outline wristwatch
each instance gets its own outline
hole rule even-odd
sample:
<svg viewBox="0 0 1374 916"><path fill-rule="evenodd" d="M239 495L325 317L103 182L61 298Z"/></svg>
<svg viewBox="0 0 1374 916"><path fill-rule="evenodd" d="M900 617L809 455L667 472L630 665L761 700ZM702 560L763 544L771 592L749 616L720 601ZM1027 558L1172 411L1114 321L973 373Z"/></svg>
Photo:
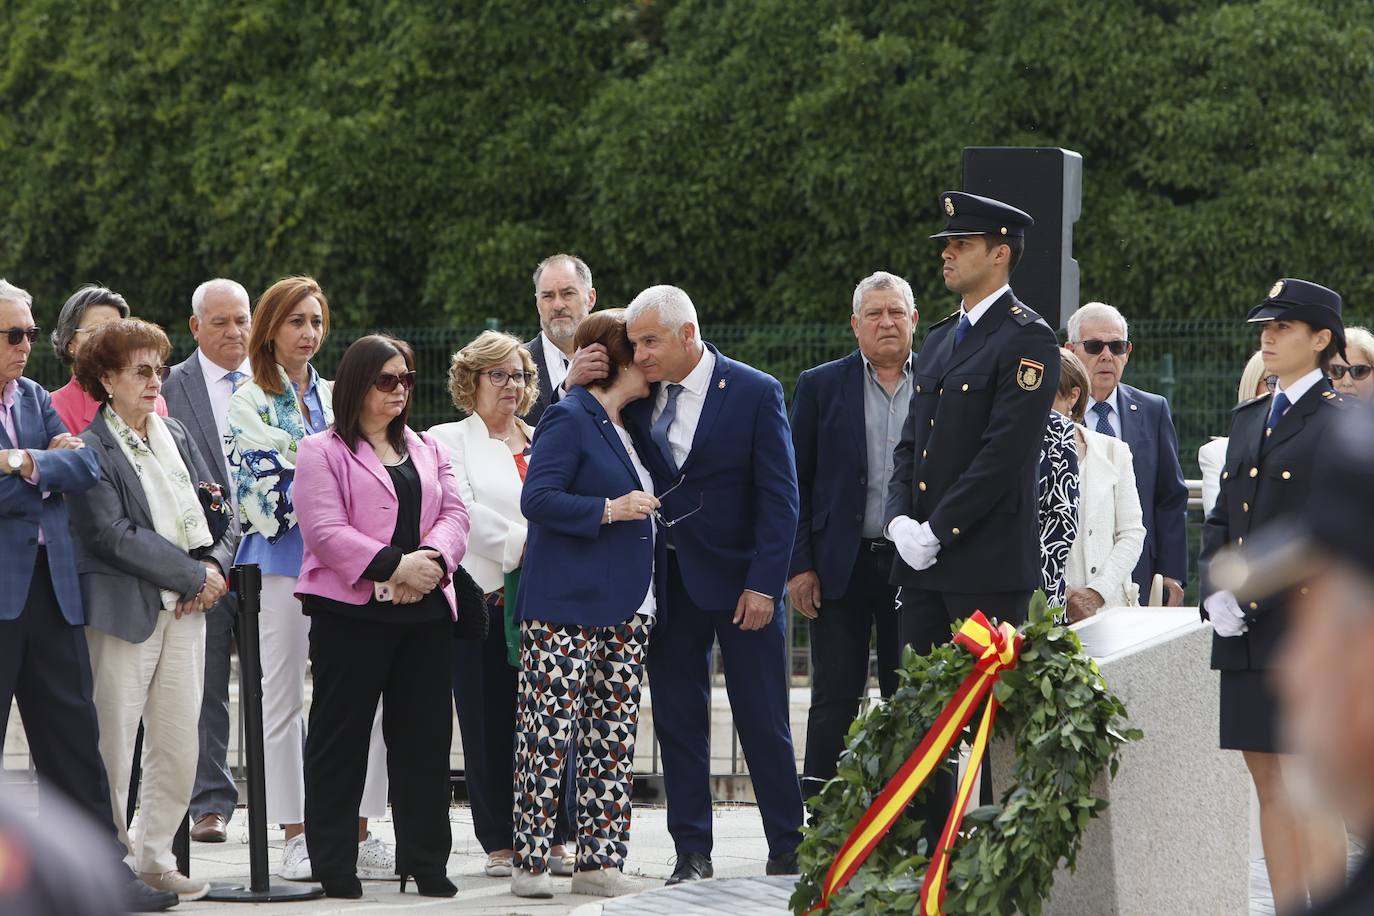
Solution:
<svg viewBox="0 0 1374 916"><path fill-rule="evenodd" d="M24 461L23 451L19 449L9 449L7 455L7 461L8 473L12 476L18 476L21 472Z"/></svg>

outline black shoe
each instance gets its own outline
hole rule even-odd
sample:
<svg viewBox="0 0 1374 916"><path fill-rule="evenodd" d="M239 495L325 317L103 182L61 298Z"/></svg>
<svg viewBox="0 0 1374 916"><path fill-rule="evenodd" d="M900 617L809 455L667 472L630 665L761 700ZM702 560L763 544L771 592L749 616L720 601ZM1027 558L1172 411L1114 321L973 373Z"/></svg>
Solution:
<svg viewBox="0 0 1374 916"><path fill-rule="evenodd" d="M417 890L420 895L431 897L452 897L456 895L456 887L444 874L422 875L413 875ZM413 876L402 874L400 878L400 893L405 894L408 880Z"/></svg>
<svg viewBox="0 0 1374 916"><path fill-rule="evenodd" d="M713 878L713 866L710 857L700 853L688 852L679 856L674 870L669 879L665 882L665 887L691 881Z"/></svg>
<svg viewBox="0 0 1374 916"><path fill-rule="evenodd" d="M768 859L766 866L766 876L800 875L798 857L795 851L784 855Z"/></svg>
<svg viewBox="0 0 1374 916"><path fill-rule="evenodd" d="M327 897L346 899L360 899L363 894L360 880L354 874L331 877L315 876L321 885Z"/></svg>
<svg viewBox="0 0 1374 916"><path fill-rule="evenodd" d="M124 890L124 907L129 912L161 912L177 905L179 898L175 892L154 889L140 880L134 879L126 884Z"/></svg>

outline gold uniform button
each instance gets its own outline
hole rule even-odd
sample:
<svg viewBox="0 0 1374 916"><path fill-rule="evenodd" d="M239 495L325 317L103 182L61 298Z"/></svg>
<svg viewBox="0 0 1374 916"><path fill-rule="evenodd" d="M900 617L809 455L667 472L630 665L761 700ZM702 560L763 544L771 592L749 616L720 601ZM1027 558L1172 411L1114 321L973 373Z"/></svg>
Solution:
<svg viewBox="0 0 1374 916"><path fill-rule="evenodd" d="M937 395L942 395L943 393L943 389L942 387L937 390Z"/></svg>
<svg viewBox="0 0 1374 916"><path fill-rule="evenodd" d="M1222 479L1228 479L1229 477L1229 471L1224 471L1222 475Z"/></svg>
<svg viewBox="0 0 1374 916"><path fill-rule="evenodd" d="M935 424L935 420L932 418L929 422L930 427L933 428Z"/></svg>
<svg viewBox="0 0 1374 916"><path fill-rule="evenodd" d="M1249 507L1248 502L1244 502L1243 501L1242 506L1244 512L1248 512L1249 511Z"/></svg>
<svg viewBox="0 0 1374 916"><path fill-rule="evenodd" d="M1252 602L1248 605L1250 610L1257 610L1258 606L1256 602Z"/></svg>
<svg viewBox="0 0 1374 916"><path fill-rule="evenodd" d="M1252 479L1253 478L1257 477L1258 473L1258 468L1251 468L1249 475Z"/></svg>
<svg viewBox="0 0 1374 916"><path fill-rule="evenodd" d="M923 449L922 456L924 460L927 456L927 450Z"/></svg>
<svg viewBox="0 0 1374 916"><path fill-rule="evenodd" d="M1300 588L1300 594L1305 595L1309 594L1309 587L1304 586Z"/></svg>
<svg viewBox="0 0 1374 916"><path fill-rule="evenodd" d="M918 384L915 389L918 394L922 392L922 387Z"/></svg>
<svg viewBox="0 0 1374 916"><path fill-rule="evenodd" d="M967 392L969 389L969 384L965 383L962 386L962 391Z"/></svg>
<svg viewBox="0 0 1374 916"><path fill-rule="evenodd" d="M923 492L927 490L926 482L922 481L918 483L918 489Z"/></svg>
<svg viewBox="0 0 1374 916"><path fill-rule="evenodd" d="M1238 546L1243 546L1244 541L1244 537L1239 537L1237 540Z"/></svg>
<svg viewBox="0 0 1374 916"><path fill-rule="evenodd" d="M1282 479L1288 480L1292 476L1290 471L1284 470L1281 475Z"/></svg>
<svg viewBox="0 0 1374 916"><path fill-rule="evenodd" d="M961 533L959 528L956 527L951 529L952 534L957 536Z"/></svg>

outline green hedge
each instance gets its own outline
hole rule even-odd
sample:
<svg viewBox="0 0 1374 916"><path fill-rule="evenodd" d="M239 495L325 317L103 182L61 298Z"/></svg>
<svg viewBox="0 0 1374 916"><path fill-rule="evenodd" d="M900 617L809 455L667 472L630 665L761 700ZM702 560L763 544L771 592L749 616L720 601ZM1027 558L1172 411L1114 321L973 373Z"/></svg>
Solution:
<svg viewBox="0 0 1374 916"><path fill-rule="evenodd" d="M969 145L1063 145L1085 156L1085 207L1076 242L1085 296L1115 302L1133 317L1225 316L1252 304L1278 274L1310 277L1337 287L1360 309L1374 301L1374 277L1364 265L1374 244L1374 4L1318 0L1117 0L958 4L921 0L548 0L538 3L414 0L164 0L158 3L0 0L0 274L32 290L48 313L81 282L97 280L122 290L142 315L180 325L191 288L211 274L238 276L255 294L284 273L314 273L333 296L339 325L528 322L531 266L545 253L570 248L591 261L603 303L622 303L645 284L667 281L685 286L715 323L826 322L843 309L856 279L879 267L908 275L932 315L950 303L936 269L937 191L959 182L960 148Z"/></svg>

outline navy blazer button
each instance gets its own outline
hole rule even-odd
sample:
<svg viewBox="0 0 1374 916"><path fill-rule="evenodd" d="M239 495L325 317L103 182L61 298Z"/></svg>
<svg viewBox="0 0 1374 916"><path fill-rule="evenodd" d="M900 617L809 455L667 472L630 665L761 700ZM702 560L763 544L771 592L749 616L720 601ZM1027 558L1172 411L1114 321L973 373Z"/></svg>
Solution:
<svg viewBox="0 0 1374 916"><path fill-rule="evenodd" d="M862 512L855 515L855 519L857 521L862 522L863 518Z"/></svg>
<svg viewBox="0 0 1374 916"><path fill-rule="evenodd" d="M866 485L866 477L862 476L859 479L859 483L862 485Z"/></svg>

